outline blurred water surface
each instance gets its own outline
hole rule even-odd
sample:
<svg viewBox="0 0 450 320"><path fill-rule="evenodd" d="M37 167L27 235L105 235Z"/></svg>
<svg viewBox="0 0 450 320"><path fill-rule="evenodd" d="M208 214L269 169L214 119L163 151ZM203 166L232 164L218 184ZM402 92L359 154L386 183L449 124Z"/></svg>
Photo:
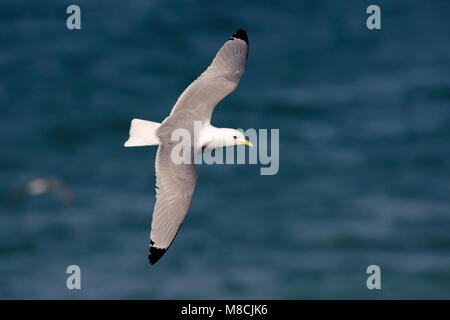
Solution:
<svg viewBox="0 0 450 320"><path fill-rule="evenodd" d="M135 298L140 299L201 298L450 298L450 19L449 1L377 1L382 11L382 31L369 31L365 26L367 1L225 1L151 1L145 0L96 2L76 0L82 11L82 30L70 31L65 27L67 1L32 2L5 0L0 7L0 285L0 298ZM239 27L246 29L251 40L248 67L236 91L219 104L212 119L216 126L240 128L280 128L280 170L276 176L259 176L259 165L198 166L199 181L190 211L180 232L166 256L152 268L147 263L148 238L154 201L154 148L123 149L132 117L162 121L184 88L204 70L225 40ZM11 196L17 188L35 177L56 177L70 187L76 198L74 206L65 205L57 195ZM67 291L65 270L72 263L82 267L82 291ZM366 268L373 263L382 269L382 291L366 290Z"/></svg>

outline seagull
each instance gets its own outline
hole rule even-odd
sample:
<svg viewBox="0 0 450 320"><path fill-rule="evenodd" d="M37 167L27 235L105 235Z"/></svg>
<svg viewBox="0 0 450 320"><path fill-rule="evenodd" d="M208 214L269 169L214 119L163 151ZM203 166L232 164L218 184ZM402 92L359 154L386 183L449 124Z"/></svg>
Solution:
<svg viewBox="0 0 450 320"><path fill-rule="evenodd" d="M253 146L239 130L225 128L217 128L210 124L212 114L216 105L236 88L244 72L249 50L248 37L246 31L239 29L225 43L218 52L209 67L193 82L188 86L178 99L168 117L161 123L139 119L132 119L130 128L129 139L124 143L125 147L158 145L155 163L156 179L156 199L151 226L150 243L148 258L151 265L155 264L167 251L177 234L190 206L197 180L197 176L193 158L195 153L211 151L215 149L229 146L242 145ZM172 160L172 152L176 145L171 134L177 129L185 129L192 134L192 151L189 155L191 161L179 163ZM194 135L194 123L201 123L200 134Z"/></svg>
<svg viewBox="0 0 450 320"><path fill-rule="evenodd" d="M20 199L25 195L34 196L40 196L40 195L53 193L60 197L64 204L70 206L75 205L75 195L70 187L59 178L57 177L40 177L32 179L21 185L12 189L7 192L7 197L9 200L16 201Z"/></svg>

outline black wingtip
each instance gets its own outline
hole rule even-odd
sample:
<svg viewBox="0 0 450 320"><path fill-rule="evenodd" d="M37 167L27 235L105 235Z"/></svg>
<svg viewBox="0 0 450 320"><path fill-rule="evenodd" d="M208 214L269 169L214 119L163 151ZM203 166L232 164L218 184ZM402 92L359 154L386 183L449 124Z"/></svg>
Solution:
<svg viewBox="0 0 450 320"><path fill-rule="evenodd" d="M249 45L248 38L246 31L242 29L239 29L234 33L230 39L240 39L246 42L248 46L248 43Z"/></svg>
<svg viewBox="0 0 450 320"><path fill-rule="evenodd" d="M153 265L164 255L167 250L168 249L162 249L151 246L149 252L148 259L150 264Z"/></svg>

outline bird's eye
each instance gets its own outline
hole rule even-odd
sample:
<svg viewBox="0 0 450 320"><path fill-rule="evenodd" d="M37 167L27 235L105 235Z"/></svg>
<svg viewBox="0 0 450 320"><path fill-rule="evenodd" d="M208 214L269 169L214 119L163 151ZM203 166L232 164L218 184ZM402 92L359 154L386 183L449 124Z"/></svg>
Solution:
<svg viewBox="0 0 450 320"><path fill-rule="evenodd" d="M234 139L237 139L237 136L233 136Z"/></svg>

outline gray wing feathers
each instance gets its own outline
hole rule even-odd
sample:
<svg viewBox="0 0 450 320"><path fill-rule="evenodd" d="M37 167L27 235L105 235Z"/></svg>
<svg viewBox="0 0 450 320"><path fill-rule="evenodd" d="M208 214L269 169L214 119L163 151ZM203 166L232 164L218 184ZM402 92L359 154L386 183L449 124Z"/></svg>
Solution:
<svg viewBox="0 0 450 320"><path fill-rule="evenodd" d="M236 88L244 71L248 55L248 46L246 42L240 39L233 38L226 42L219 51L210 66L192 83L188 87L179 98L172 110L171 115L179 111L183 111L187 109L197 114L203 118L210 119L215 106L219 102Z"/></svg>
<svg viewBox="0 0 450 320"><path fill-rule="evenodd" d="M157 200L154 209L150 237L155 247L160 248L167 249L170 245L175 237L186 215L190 205L197 179L195 168L193 164L174 164L171 159L172 145L160 145L157 152L156 161L156 196Z"/></svg>

